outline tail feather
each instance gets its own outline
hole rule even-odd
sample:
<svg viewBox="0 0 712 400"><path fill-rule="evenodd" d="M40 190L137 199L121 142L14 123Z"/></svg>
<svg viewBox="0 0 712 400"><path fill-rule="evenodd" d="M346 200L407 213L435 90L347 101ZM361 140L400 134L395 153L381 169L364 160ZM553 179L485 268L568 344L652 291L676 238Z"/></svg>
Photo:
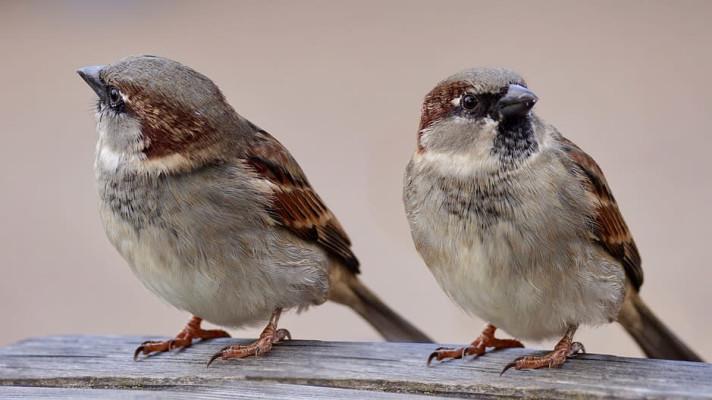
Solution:
<svg viewBox="0 0 712 400"><path fill-rule="evenodd" d="M661 321L655 315L646 305L635 290L631 287L619 315L619 322L633 338L649 358L691 361L702 362L703 360L680 339Z"/></svg>
<svg viewBox="0 0 712 400"><path fill-rule="evenodd" d="M350 273L338 274L338 279L332 279L332 285L330 299L350 307L363 318L388 341L399 342L415 342L430 343L434 342L429 337L394 311L384 303L354 275Z"/></svg>

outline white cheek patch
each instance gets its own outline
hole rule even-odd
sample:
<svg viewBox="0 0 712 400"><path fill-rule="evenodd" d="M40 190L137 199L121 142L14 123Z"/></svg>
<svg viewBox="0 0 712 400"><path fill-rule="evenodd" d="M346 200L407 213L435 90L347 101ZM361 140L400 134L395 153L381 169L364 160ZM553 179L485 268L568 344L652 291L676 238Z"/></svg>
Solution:
<svg viewBox="0 0 712 400"><path fill-rule="evenodd" d="M438 133L433 131L429 132L424 132L423 139L426 148L424 152L416 155L422 162L433 167L441 174L450 176L467 177L483 174L490 173L499 169L501 165L498 157L492 154L492 141L496 133L498 122L486 117L477 128L479 131L476 138L465 146L468 148L452 148L448 150L442 150L428 149L428 143L429 135ZM473 129L467 120L454 119L449 126L436 127L433 129L446 129L450 130L463 129Z"/></svg>
<svg viewBox="0 0 712 400"><path fill-rule="evenodd" d="M140 139L140 132L136 122L128 119L120 119L116 116L106 115L99 111L97 123L97 132L99 137L97 143L95 165L98 169L109 172L115 171L133 160L138 160L142 154L140 151L141 146Z"/></svg>
<svg viewBox="0 0 712 400"><path fill-rule="evenodd" d="M105 146L99 145L97 151L98 152L97 159L97 166L106 171L115 171L120 164L121 160L121 154L116 152Z"/></svg>
<svg viewBox="0 0 712 400"><path fill-rule="evenodd" d="M100 142L97 147L96 167L106 172L115 172L120 168L123 170L145 173L151 175L158 175L163 173L174 172L188 169L192 167L193 162L189 159L180 154L172 154L160 157L149 159L141 152L132 153L128 152L119 152L115 151L108 146L104 145Z"/></svg>
<svg viewBox="0 0 712 400"><path fill-rule="evenodd" d="M500 163L496 157L492 156L488 149L486 151L467 154L455 154L439 153L428 151L421 154L416 154L415 158L421 158L422 162L435 168L441 174L445 176L454 176L463 178L476 176L477 175L490 173L499 169Z"/></svg>
<svg viewBox="0 0 712 400"><path fill-rule="evenodd" d="M142 134L138 121L123 115L117 115L109 116L100 114L97 124L97 129L99 137L96 150L95 168L105 172L115 173L119 170L130 171L154 175L187 170L193 167L193 161L181 154L176 153L148 159L144 151L149 144ZM121 95L127 100L127 96Z"/></svg>

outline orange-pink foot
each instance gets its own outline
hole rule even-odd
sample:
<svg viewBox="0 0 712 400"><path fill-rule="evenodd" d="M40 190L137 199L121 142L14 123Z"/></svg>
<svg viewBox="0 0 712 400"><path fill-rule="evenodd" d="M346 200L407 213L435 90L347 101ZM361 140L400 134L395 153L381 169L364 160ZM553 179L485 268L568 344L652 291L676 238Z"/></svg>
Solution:
<svg viewBox="0 0 712 400"><path fill-rule="evenodd" d="M541 356L528 356L520 357L505 366L500 375L504 374L508 369L513 368L517 370L528 369L551 368L559 368L566 362L568 358L580 353L585 353L585 347L579 342L572 341L573 331L570 330L557 344L552 352Z"/></svg>
<svg viewBox="0 0 712 400"><path fill-rule="evenodd" d="M208 367L218 358L225 360L237 358L243 358L262 355L267 353L272 350L272 345L285 340L291 340L291 335L287 329L277 329L278 320L281 313L281 309L277 309L273 314L269 322L257 340L247 345L233 345L225 347L211 357L207 364Z"/></svg>
<svg viewBox="0 0 712 400"><path fill-rule="evenodd" d="M194 316L180 332L176 336L174 339L163 341L147 341L138 346L134 353L134 360L138 360L139 354L148 355L157 353L166 352L176 349L183 349L191 346L194 339L206 340L225 337L231 337L228 333L222 330L205 330L200 327L202 319Z"/></svg>
<svg viewBox="0 0 712 400"><path fill-rule="evenodd" d="M437 348L428 358L427 363L429 366L433 359L440 361L451 359L460 359L470 355L479 356L484 354L487 348L492 348L495 350L507 348L520 348L525 346L520 341L512 339L499 339L494 336L496 328L494 325L488 324L480 335L468 346L460 348L447 348L443 347Z"/></svg>

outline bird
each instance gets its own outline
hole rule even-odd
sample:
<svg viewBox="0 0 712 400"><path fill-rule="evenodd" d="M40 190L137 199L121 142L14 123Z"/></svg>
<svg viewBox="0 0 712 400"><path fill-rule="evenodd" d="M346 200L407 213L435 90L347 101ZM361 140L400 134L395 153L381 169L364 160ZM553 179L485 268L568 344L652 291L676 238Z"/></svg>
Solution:
<svg viewBox="0 0 712 400"><path fill-rule="evenodd" d="M389 341L431 342L430 338L382 302L359 278L360 266L345 230L308 181L298 163L277 139L234 111L217 85L204 75L176 61L154 55L130 56L109 65L97 65L80 68L77 72L98 96L96 107L97 144L94 168L99 197L99 213L108 239L126 261L135 275L149 290L172 305L193 315L184 328L172 340L143 342L136 350L133 359L191 346L194 341L230 336L224 330L200 328L204 320L222 327L244 327L267 323L259 338L251 344L228 346L216 353L208 362L261 355L270 351L273 344L292 338L288 330L277 328L282 310L303 310L330 300L350 307Z"/></svg>
<svg viewBox="0 0 712 400"><path fill-rule="evenodd" d="M482 332L470 345L459 348L437 348L428 358L427 363L483 355L487 349L524 347L520 340L560 339L552 351L543 355L519 357L501 371L560 367L570 358L586 349L573 339L579 325L593 326L618 321L650 358L702 361L700 357L666 327L640 297L643 273L639 252L603 173L593 158L533 112L538 98L519 74L506 68L480 68L466 69L440 82L425 97L422 105L416 148L406 168L403 187L403 202L415 248L441 287L463 310L488 322ZM503 329L517 339L495 338L496 328Z"/></svg>

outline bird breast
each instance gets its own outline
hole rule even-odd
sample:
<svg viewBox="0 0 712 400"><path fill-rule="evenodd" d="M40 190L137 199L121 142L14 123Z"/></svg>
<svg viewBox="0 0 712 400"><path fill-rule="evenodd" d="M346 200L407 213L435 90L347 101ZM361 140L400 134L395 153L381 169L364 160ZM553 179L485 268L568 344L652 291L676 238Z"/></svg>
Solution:
<svg viewBox="0 0 712 400"><path fill-rule="evenodd" d="M253 188L241 167L221 164L174 176L143 174L118 169L112 172L97 171L101 216L108 238L128 263L132 270L147 288L172 305L214 323L225 326L238 326L258 323L268 318L275 308L303 307L324 301L328 290L327 257L320 249L293 237L285 231L269 224L264 206L264 196Z"/></svg>
<svg viewBox="0 0 712 400"><path fill-rule="evenodd" d="M569 325L604 323L613 318L621 301L624 276L622 269L588 241L585 197L582 189L568 174L552 151L536 153L518 168L485 169L487 162L480 162L480 167L451 165L457 162L467 162L465 158L447 160L441 155L416 154L407 168L404 196L407 215L416 247L438 282L450 297L465 310L505 330L519 338L537 340L559 336ZM453 175L452 170L468 172Z"/></svg>

